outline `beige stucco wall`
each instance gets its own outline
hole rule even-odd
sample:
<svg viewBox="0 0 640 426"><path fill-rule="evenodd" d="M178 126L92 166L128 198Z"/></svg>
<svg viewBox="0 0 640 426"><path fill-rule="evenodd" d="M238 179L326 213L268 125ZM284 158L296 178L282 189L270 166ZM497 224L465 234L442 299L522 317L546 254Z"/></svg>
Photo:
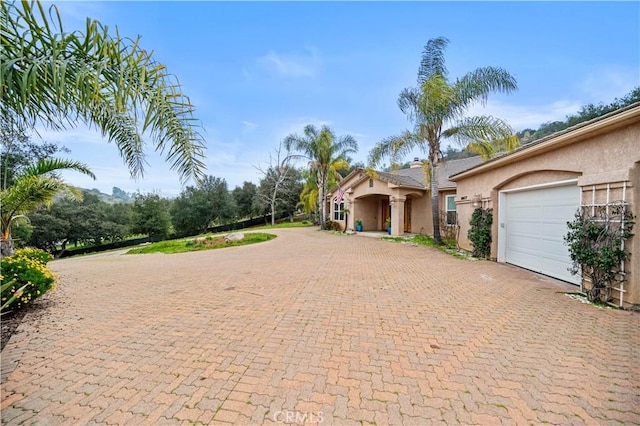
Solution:
<svg viewBox="0 0 640 426"><path fill-rule="evenodd" d="M426 234L431 235L433 231L431 209L431 202L430 193L426 192L419 197L416 196L412 197L412 209L411 232L415 234Z"/></svg>
<svg viewBox="0 0 640 426"><path fill-rule="evenodd" d="M539 149L539 153L529 158L523 158L510 164L504 164L499 160L491 167L480 173L466 173L457 179L457 197L461 247L471 250L472 246L466 237L473 208L471 204L474 195L481 195L485 207L493 208L494 218L493 227L492 258L497 258L498 226L498 199L499 191L578 178L577 183L583 190L583 201L595 184L598 198L606 197L606 184L615 184L610 195L611 200L622 199L620 182L627 182L626 201L630 203L633 213L638 216L640 201L640 119L618 128L600 129L591 136L584 136L579 140L572 141L568 138L563 140L564 145L559 147L549 143L549 149ZM632 238L627 247L631 255L631 261L627 263L627 292L624 296L625 302L640 305L640 245L637 241L640 237L636 236ZM639 233L636 226L635 233Z"/></svg>
<svg viewBox="0 0 640 426"><path fill-rule="evenodd" d="M354 223L353 227L355 230L355 219L358 218L362 219L363 223L363 231L375 231L380 230L380 198L375 195L357 199L356 198L354 206L351 210L354 214Z"/></svg>
<svg viewBox="0 0 640 426"><path fill-rule="evenodd" d="M364 173L351 177L346 181L341 182L341 186L345 189L345 207L350 211L345 221L338 221L341 225L343 230L350 229L355 229L355 219L360 218L363 222L363 231L384 231L383 221L386 217L386 213L382 211L381 204L383 199L391 201L392 217L392 234L401 236L404 232L404 223L398 217L404 218L404 211L407 199L411 199L411 233L433 235L433 225L430 194L425 190L401 187L373 178L373 187L369 182L369 176ZM439 205L441 214L446 213L446 195L455 195L455 188L448 188L439 193ZM332 202L329 208L329 217L333 221L334 213ZM332 192L331 199L336 195Z"/></svg>
<svg viewBox="0 0 640 426"><path fill-rule="evenodd" d="M372 187L369 183L369 177L364 171L343 181L341 185L345 191L345 207L350 211L346 221L340 221L343 229L355 229L355 219L362 218L364 231L384 231L383 221L387 218L381 207L383 198L391 202L392 218L392 235L400 235L404 234L404 211L407 199L411 199L411 233L417 233L432 234L431 203L427 191L421 189L401 187L374 178ZM333 218L333 203L330 207L330 218Z"/></svg>

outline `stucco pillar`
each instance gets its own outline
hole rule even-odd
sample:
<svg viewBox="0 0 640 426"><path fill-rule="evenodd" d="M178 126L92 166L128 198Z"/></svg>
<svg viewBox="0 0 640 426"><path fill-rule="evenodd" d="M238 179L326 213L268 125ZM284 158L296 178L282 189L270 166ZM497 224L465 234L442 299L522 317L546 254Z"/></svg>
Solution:
<svg viewBox="0 0 640 426"><path fill-rule="evenodd" d="M345 224L345 231L350 230L355 230L356 205L355 207L356 201L354 200L350 200L345 197L345 209L347 209L349 213L347 215L347 220Z"/></svg>
<svg viewBox="0 0 640 426"><path fill-rule="evenodd" d="M391 235L396 236L400 236L404 235L404 204L407 197L397 197L391 196L390 198L392 222L391 229Z"/></svg>

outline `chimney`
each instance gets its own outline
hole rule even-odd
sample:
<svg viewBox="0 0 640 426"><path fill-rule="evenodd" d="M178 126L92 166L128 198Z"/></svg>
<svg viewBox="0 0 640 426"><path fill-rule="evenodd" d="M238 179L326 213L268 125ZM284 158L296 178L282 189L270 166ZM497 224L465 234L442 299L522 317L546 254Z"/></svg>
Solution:
<svg viewBox="0 0 640 426"><path fill-rule="evenodd" d="M418 157L415 157L413 161L413 162L410 163L410 168L419 168L423 166L423 164L419 159Z"/></svg>

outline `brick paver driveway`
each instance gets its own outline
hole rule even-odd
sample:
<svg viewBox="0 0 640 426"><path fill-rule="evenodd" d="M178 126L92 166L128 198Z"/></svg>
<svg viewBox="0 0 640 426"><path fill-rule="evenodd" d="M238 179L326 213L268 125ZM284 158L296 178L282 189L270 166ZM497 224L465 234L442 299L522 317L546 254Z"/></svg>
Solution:
<svg viewBox="0 0 640 426"><path fill-rule="evenodd" d="M639 316L629 312L597 309L561 294L576 288L504 264L459 260L432 249L356 236L339 236L308 229L274 230L280 238L257 245L175 255L125 255L113 253L57 261L50 264L61 276L60 288L42 302L51 306L42 314L29 316L2 353L6 379L2 386L2 424L82 424L91 423L128 424L224 423L423 424L441 423L458 424L611 424L640 422Z"/></svg>

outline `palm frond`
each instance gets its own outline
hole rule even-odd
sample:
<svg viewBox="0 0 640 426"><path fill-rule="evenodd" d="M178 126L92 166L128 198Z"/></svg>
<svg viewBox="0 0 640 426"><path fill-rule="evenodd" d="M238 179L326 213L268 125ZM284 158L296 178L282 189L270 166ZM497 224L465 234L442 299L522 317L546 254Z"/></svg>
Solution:
<svg viewBox="0 0 640 426"><path fill-rule="evenodd" d="M416 120L420 114L419 105L420 90L416 88L404 88L400 93L397 102L399 108L407 117L411 121Z"/></svg>
<svg viewBox="0 0 640 426"><path fill-rule="evenodd" d="M334 149L337 158L346 159L349 155L357 152L358 148L358 144L356 140L350 135L343 135L336 140L334 144Z"/></svg>
<svg viewBox="0 0 640 426"><path fill-rule="evenodd" d="M389 158L392 165L398 163L404 156L408 154L416 148L422 148L424 140L419 133L406 131L402 134L386 138L374 146L374 148L370 151L368 159L369 166L372 168L376 167L381 162L383 158Z"/></svg>
<svg viewBox="0 0 640 426"><path fill-rule="evenodd" d="M452 127L443 133L443 136L451 138L459 145L464 147L468 146L469 150L480 155L485 159L494 157L499 152L514 150L519 144L517 137L513 133L512 128L504 121L498 118L490 116L475 116L461 119Z"/></svg>
<svg viewBox="0 0 640 426"><path fill-rule="evenodd" d="M50 204L56 195L62 192L66 192L78 199L82 197L81 193L76 188L69 186L52 172L60 170L74 170L89 176L95 179L95 176L87 166L77 161L54 158L52 159L41 159L36 163L25 168L15 179L12 185L6 189L0 191L0 205L2 209L0 213L3 238L10 238L12 221L18 216L34 210L42 204Z"/></svg>
<svg viewBox="0 0 640 426"><path fill-rule="evenodd" d="M446 77L448 73L445 62L444 52L449 42L448 38L442 37L437 37L439 38L430 39L424 47L418 72L418 84L422 84L426 80L438 74Z"/></svg>
<svg viewBox="0 0 640 426"><path fill-rule="evenodd" d="M40 205L50 200L59 192L64 189L65 185L59 178L39 175L41 176L25 176L19 179L10 187L6 190L0 191L0 203L2 206L2 211L0 215L2 220L3 233L10 228L10 224L14 216L26 213L33 210Z"/></svg>
<svg viewBox="0 0 640 426"><path fill-rule="evenodd" d="M445 78L441 75L436 75L422 82L419 94L416 100L416 107L420 112L420 119L421 123L438 123L437 127L441 127L442 124L454 118L454 108L457 102L455 89L449 85Z"/></svg>
<svg viewBox="0 0 640 426"><path fill-rule="evenodd" d="M299 198L300 200L299 205L307 215L311 214L313 212L317 211L318 207L318 188L317 181L315 175L311 174L306 180Z"/></svg>
<svg viewBox="0 0 640 426"><path fill-rule="evenodd" d="M316 139L319 137L319 133L317 128L313 125L309 124L305 126L304 131L305 137L306 137L310 140ZM323 129L329 129L325 126L323 126Z"/></svg>
<svg viewBox="0 0 640 426"><path fill-rule="evenodd" d="M88 20L84 32L63 32L58 10L53 5L47 15L41 3L23 2L0 2L0 20L3 24L0 35L3 48L0 52L1 114L7 116L18 116L32 128L38 120L53 129L59 129L85 122L98 126L110 140L115 142L132 174L136 176L143 173L144 158L141 134L150 134L156 148L179 174L183 181L191 177L199 179L204 176L204 159L205 143L199 132L200 126L193 116L194 108L187 96L182 93L179 81L152 58L152 53L141 48L138 39L131 40L121 38L118 32L112 35L105 26L96 21Z"/></svg>
<svg viewBox="0 0 640 426"><path fill-rule="evenodd" d="M508 72L502 68L490 67L483 67L470 72L463 77L457 80L453 86L457 95L456 106L459 112L464 112L469 105L475 102L480 102L484 105L488 99L488 95L492 93L509 93L517 90L517 83L514 77Z"/></svg>
<svg viewBox="0 0 640 426"><path fill-rule="evenodd" d="M101 131L103 136L108 138L109 142L115 143L118 148L121 157L127 166L130 172L132 177L143 176L146 163L144 149L144 142L136 126L136 123L130 117L118 113L115 108L102 108L97 111L92 111L93 117L91 122L98 123L97 126Z"/></svg>
<svg viewBox="0 0 640 426"><path fill-rule="evenodd" d="M93 172L84 164L77 161L54 158L47 159L40 159L37 163L27 166L21 174L21 176L35 176L42 175L60 170L73 170L84 174L94 179L96 178Z"/></svg>

